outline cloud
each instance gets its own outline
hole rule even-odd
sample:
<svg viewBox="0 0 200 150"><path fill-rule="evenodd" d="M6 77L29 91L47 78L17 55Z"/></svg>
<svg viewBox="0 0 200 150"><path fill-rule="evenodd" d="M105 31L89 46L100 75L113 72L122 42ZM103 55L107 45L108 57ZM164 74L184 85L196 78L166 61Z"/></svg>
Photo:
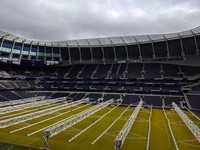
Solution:
<svg viewBox="0 0 200 150"><path fill-rule="evenodd" d="M39 0L20 0L16 1L10 0L0 0L0 30L11 33L31 39L48 40L65 40L86 38L90 38L110 36L116 36L140 34L166 33L180 31L193 28L200 25L200 7L200 1L198 0L154 0L105 0Z"/></svg>

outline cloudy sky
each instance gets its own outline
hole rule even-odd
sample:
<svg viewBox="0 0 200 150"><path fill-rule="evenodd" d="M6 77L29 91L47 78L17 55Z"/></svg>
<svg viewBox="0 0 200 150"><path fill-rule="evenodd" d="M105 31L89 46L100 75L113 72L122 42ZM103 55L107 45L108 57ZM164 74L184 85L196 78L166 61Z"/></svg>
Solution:
<svg viewBox="0 0 200 150"><path fill-rule="evenodd" d="M31 39L48 40L65 40L87 38L130 35L141 34L166 33L180 31L200 26L200 0L0 0L0 30L3 31Z"/></svg>

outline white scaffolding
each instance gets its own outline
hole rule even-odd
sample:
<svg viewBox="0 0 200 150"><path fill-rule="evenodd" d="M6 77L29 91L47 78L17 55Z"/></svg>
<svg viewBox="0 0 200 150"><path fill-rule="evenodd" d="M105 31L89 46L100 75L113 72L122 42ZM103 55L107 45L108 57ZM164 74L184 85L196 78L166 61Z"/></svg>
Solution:
<svg viewBox="0 0 200 150"><path fill-rule="evenodd" d="M74 101L70 103L68 103L58 106L54 107L39 111L28 114L27 114L20 116L19 116L12 118L7 119L0 121L0 128L4 128L9 126L17 124L30 120L43 116L59 111L70 107L75 106L79 104L84 103L89 101L89 98L85 98L87 99L82 99L78 101Z"/></svg>
<svg viewBox="0 0 200 150"><path fill-rule="evenodd" d="M176 149L177 150L179 150L178 143L177 145L177 140L176 140L173 132L170 124L171 124L169 118L168 118L164 108L164 106L162 106L162 109L165 117L168 123L168 127L170 131L174 144L174 145Z"/></svg>
<svg viewBox="0 0 200 150"><path fill-rule="evenodd" d="M175 110L181 118L183 121L187 126L196 138L198 141L199 143L200 141L200 130L187 116L186 114L185 116L185 114L173 101L172 105Z"/></svg>
<svg viewBox="0 0 200 150"><path fill-rule="evenodd" d="M12 112L21 110L29 108L34 107L45 105L54 103L59 102L65 101L66 99L66 97L62 97L62 98L51 99L47 99L45 100L32 102L19 105L11 106L0 108L0 114L3 114Z"/></svg>
<svg viewBox="0 0 200 150"><path fill-rule="evenodd" d="M115 150L119 150L120 148L123 144L133 124L142 106L143 102L142 99L137 106L128 120L118 135L115 139L114 144L114 146Z"/></svg>
<svg viewBox="0 0 200 150"><path fill-rule="evenodd" d="M151 129L151 125L152 111L152 104L151 107L149 118L148 121L149 123L148 128L148 132L147 141L146 150L149 150L150 139Z"/></svg>
<svg viewBox="0 0 200 150"><path fill-rule="evenodd" d="M102 119L108 114L118 107L119 105L119 104L113 108L103 115L98 119L84 129L80 132L70 139L67 141L69 142L73 141L75 139L86 131L97 123Z"/></svg>
<svg viewBox="0 0 200 150"><path fill-rule="evenodd" d="M81 121L98 111L106 107L112 103L113 103L113 99L112 99L110 100L109 100L105 102L100 103L97 105L93 106L93 107L86 110L75 115L69 119L54 126L44 131L44 134L45 146L47 150L49 147L48 142L48 138L52 137L52 136L56 135L61 132L69 128L77 123Z"/></svg>
<svg viewBox="0 0 200 150"><path fill-rule="evenodd" d="M120 116L115 119L112 124L99 135L91 144L94 145L106 132L119 120L128 109L129 109L132 104L130 104L120 115Z"/></svg>
<svg viewBox="0 0 200 150"><path fill-rule="evenodd" d="M32 102L38 101L46 98L46 96L41 96L37 97L34 97L17 100L13 100L9 101L0 102L0 107L9 106L20 104Z"/></svg>

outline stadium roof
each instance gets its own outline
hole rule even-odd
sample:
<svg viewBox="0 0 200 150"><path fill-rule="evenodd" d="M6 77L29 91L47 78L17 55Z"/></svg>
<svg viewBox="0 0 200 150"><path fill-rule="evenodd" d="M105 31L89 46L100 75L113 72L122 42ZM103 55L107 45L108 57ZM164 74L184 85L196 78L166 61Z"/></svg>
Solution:
<svg viewBox="0 0 200 150"><path fill-rule="evenodd" d="M0 38L4 38L4 40L19 42L19 43L24 42L24 44L28 44L45 46L62 47L93 47L106 46L121 45L125 45L143 43L147 43L160 41L177 39L181 38L188 37L195 35L200 35L200 26L193 29L175 33L163 34L142 35L125 36L113 37L98 38L86 39L73 40L61 41L42 41L32 40L16 36L17 35L10 34L0 31Z"/></svg>

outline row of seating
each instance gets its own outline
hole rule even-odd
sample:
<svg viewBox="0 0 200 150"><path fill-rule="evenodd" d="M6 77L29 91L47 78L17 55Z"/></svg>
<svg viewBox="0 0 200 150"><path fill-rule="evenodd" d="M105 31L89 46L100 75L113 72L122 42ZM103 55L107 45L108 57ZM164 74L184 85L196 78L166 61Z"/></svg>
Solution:
<svg viewBox="0 0 200 150"><path fill-rule="evenodd" d="M199 72L200 67L182 66L176 65L164 64L150 63L152 64L144 63L134 63L130 64L99 64L75 65L71 65L63 67L41 68L25 68L25 69L19 66L17 67L10 67L4 70L14 75L21 75L42 76L55 76L68 78L72 79L79 78L86 78L84 79L91 78L97 78L99 79L108 78L155 78L168 77L193 76L200 73Z"/></svg>

